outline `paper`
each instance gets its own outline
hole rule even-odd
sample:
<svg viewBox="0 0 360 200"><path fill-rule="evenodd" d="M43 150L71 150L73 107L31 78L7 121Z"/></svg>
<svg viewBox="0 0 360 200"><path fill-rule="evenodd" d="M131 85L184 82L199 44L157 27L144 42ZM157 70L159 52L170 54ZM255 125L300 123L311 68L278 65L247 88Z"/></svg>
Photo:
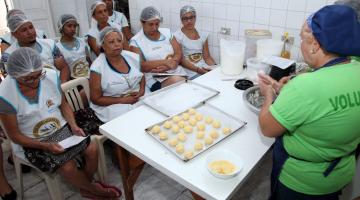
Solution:
<svg viewBox="0 0 360 200"><path fill-rule="evenodd" d="M87 138L87 137L80 136L74 135L72 136L67 138L58 143L63 149L66 149L74 146L78 144L83 141L83 140Z"/></svg>
<svg viewBox="0 0 360 200"><path fill-rule="evenodd" d="M262 61L262 62L267 64L275 66L282 69L285 69L289 67L296 62L293 60L287 59L280 57L275 56L271 56L266 58Z"/></svg>
<svg viewBox="0 0 360 200"><path fill-rule="evenodd" d="M148 73L150 74L154 77L160 77L175 76L182 76L186 77L188 75L184 74L178 73L180 74L172 73Z"/></svg>

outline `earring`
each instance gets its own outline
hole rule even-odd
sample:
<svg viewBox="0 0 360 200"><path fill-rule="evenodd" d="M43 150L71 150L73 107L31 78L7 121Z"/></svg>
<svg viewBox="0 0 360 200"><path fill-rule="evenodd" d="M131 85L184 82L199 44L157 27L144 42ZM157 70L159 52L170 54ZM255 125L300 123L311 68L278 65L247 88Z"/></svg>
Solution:
<svg viewBox="0 0 360 200"><path fill-rule="evenodd" d="M316 53L315 52L315 50L313 49L309 52L312 54Z"/></svg>

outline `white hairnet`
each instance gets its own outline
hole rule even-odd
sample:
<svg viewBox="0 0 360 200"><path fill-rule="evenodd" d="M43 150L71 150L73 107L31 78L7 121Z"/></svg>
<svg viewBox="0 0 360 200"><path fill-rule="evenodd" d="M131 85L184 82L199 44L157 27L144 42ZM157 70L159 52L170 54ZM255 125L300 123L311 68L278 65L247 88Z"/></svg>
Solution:
<svg viewBox="0 0 360 200"><path fill-rule="evenodd" d="M6 16L6 18L8 21L10 17L16 15L25 15L25 14L22 10L16 9L11 9L13 10L9 10Z"/></svg>
<svg viewBox="0 0 360 200"><path fill-rule="evenodd" d="M359 21L360 19L360 1L358 0L338 0L333 4L339 5L343 5L348 6L354 9L356 12L358 16Z"/></svg>
<svg viewBox="0 0 360 200"><path fill-rule="evenodd" d="M155 7L150 6L145 8L144 8L141 13L140 20L143 21L149 21L157 19L161 21L162 21L162 17L160 13Z"/></svg>
<svg viewBox="0 0 360 200"><path fill-rule="evenodd" d="M17 78L23 76L25 76L33 72L37 71L42 70L42 61L40 56L39 53L31 48L27 47L22 47L12 52L7 61L6 70L11 77Z"/></svg>
<svg viewBox="0 0 360 200"><path fill-rule="evenodd" d="M8 20L8 26L11 32L15 32L16 30L24 24L28 22L32 22L30 20L29 21L25 15L13 15L15 16L11 16Z"/></svg>
<svg viewBox="0 0 360 200"><path fill-rule="evenodd" d="M123 39L123 35L121 31L116 28L115 28L108 26L104 28L100 33L99 40L100 38L100 43L103 44L105 37L110 33L115 32L120 34L121 35L121 39Z"/></svg>
<svg viewBox="0 0 360 200"><path fill-rule="evenodd" d="M189 5L185 5L187 6L183 6L180 11L180 17L181 17L185 14L191 12L195 15L196 15L196 11L194 7Z"/></svg>
<svg viewBox="0 0 360 200"><path fill-rule="evenodd" d="M91 16L93 16L96 9L99 5L105 5L106 7L106 4L104 2L100 1L96 1L91 5L90 10Z"/></svg>
<svg viewBox="0 0 360 200"><path fill-rule="evenodd" d="M59 32L61 32L64 25L69 22L71 21L75 21L76 24L77 22L77 20L75 16L71 14L64 14L62 15L61 15L58 21L57 25Z"/></svg>

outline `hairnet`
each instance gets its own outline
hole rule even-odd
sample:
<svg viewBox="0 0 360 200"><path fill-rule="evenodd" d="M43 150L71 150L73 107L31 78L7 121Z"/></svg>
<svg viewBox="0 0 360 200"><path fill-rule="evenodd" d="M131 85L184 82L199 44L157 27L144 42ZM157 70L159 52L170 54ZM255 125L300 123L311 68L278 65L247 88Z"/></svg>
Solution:
<svg viewBox="0 0 360 200"><path fill-rule="evenodd" d="M190 12L194 14L195 15L196 15L196 11L194 7L189 5L185 5L187 6L183 6L180 11L180 17L181 17L185 14Z"/></svg>
<svg viewBox="0 0 360 200"><path fill-rule="evenodd" d="M116 28L115 28L108 26L106 27L101 31L99 36L100 42L100 44L103 44L104 41L106 36L110 33L115 32L120 34L122 39L123 39L123 35L121 31Z"/></svg>
<svg viewBox="0 0 360 200"><path fill-rule="evenodd" d="M161 21L162 21L162 17L160 13L155 7L150 6L145 8L144 8L141 13L140 20L143 21L149 21L157 19Z"/></svg>
<svg viewBox="0 0 360 200"><path fill-rule="evenodd" d="M360 1L358 0L339 0L337 1L333 4L338 5L343 5L348 6L352 8L357 12L358 18L360 21Z"/></svg>
<svg viewBox="0 0 360 200"><path fill-rule="evenodd" d="M93 16L96 9L99 5L105 5L106 7L106 5L104 2L100 1L95 1L91 6L90 10L91 16Z"/></svg>
<svg viewBox="0 0 360 200"><path fill-rule="evenodd" d="M71 21L75 21L77 24L77 20L75 16L71 14L65 14L61 15L58 21L57 25L59 32L61 32L64 25L69 22Z"/></svg>
<svg viewBox="0 0 360 200"><path fill-rule="evenodd" d="M13 10L9 10L6 16L6 18L8 21L10 17L16 15L25 15L25 14L22 10L16 9L11 9Z"/></svg>
<svg viewBox="0 0 360 200"><path fill-rule="evenodd" d="M30 22L25 15L13 15L15 16L11 16L8 20L8 26L11 32L15 32L19 27L28 22Z"/></svg>
<svg viewBox="0 0 360 200"><path fill-rule="evenodd" d="M43 70L42 69L42 61L40 56L37 51L33 50L32 48L26 47L21 47L13 52L9 57L8 62L7 60L6 70L11 77L17 78L23 76L25 76L35 71Z"/></svg>
<svg viewBox="0 0 360 200"><path fill-rule="evenodd" d="M308 17L307 22L314 36L320 44L322 48L328 52L337 54L345 56L360 56L360 22L356 13L355 10L348 6L340 5L330 5L322 8Z"/></svg>

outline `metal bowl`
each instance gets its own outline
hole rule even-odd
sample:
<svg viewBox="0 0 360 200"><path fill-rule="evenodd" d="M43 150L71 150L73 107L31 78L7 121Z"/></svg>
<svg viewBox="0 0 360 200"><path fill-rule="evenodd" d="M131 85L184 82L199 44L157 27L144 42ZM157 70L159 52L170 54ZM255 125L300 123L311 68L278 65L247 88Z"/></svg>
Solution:
<svg viewBox="0 0 360 200"><path fill-rule="evenodd" d="M261 95L259 86L254 86L244 91L243 95L243 99L245 103L246 106L252 111L257 114L259 114L260 111L265 99L264 96Z"/></svg>

